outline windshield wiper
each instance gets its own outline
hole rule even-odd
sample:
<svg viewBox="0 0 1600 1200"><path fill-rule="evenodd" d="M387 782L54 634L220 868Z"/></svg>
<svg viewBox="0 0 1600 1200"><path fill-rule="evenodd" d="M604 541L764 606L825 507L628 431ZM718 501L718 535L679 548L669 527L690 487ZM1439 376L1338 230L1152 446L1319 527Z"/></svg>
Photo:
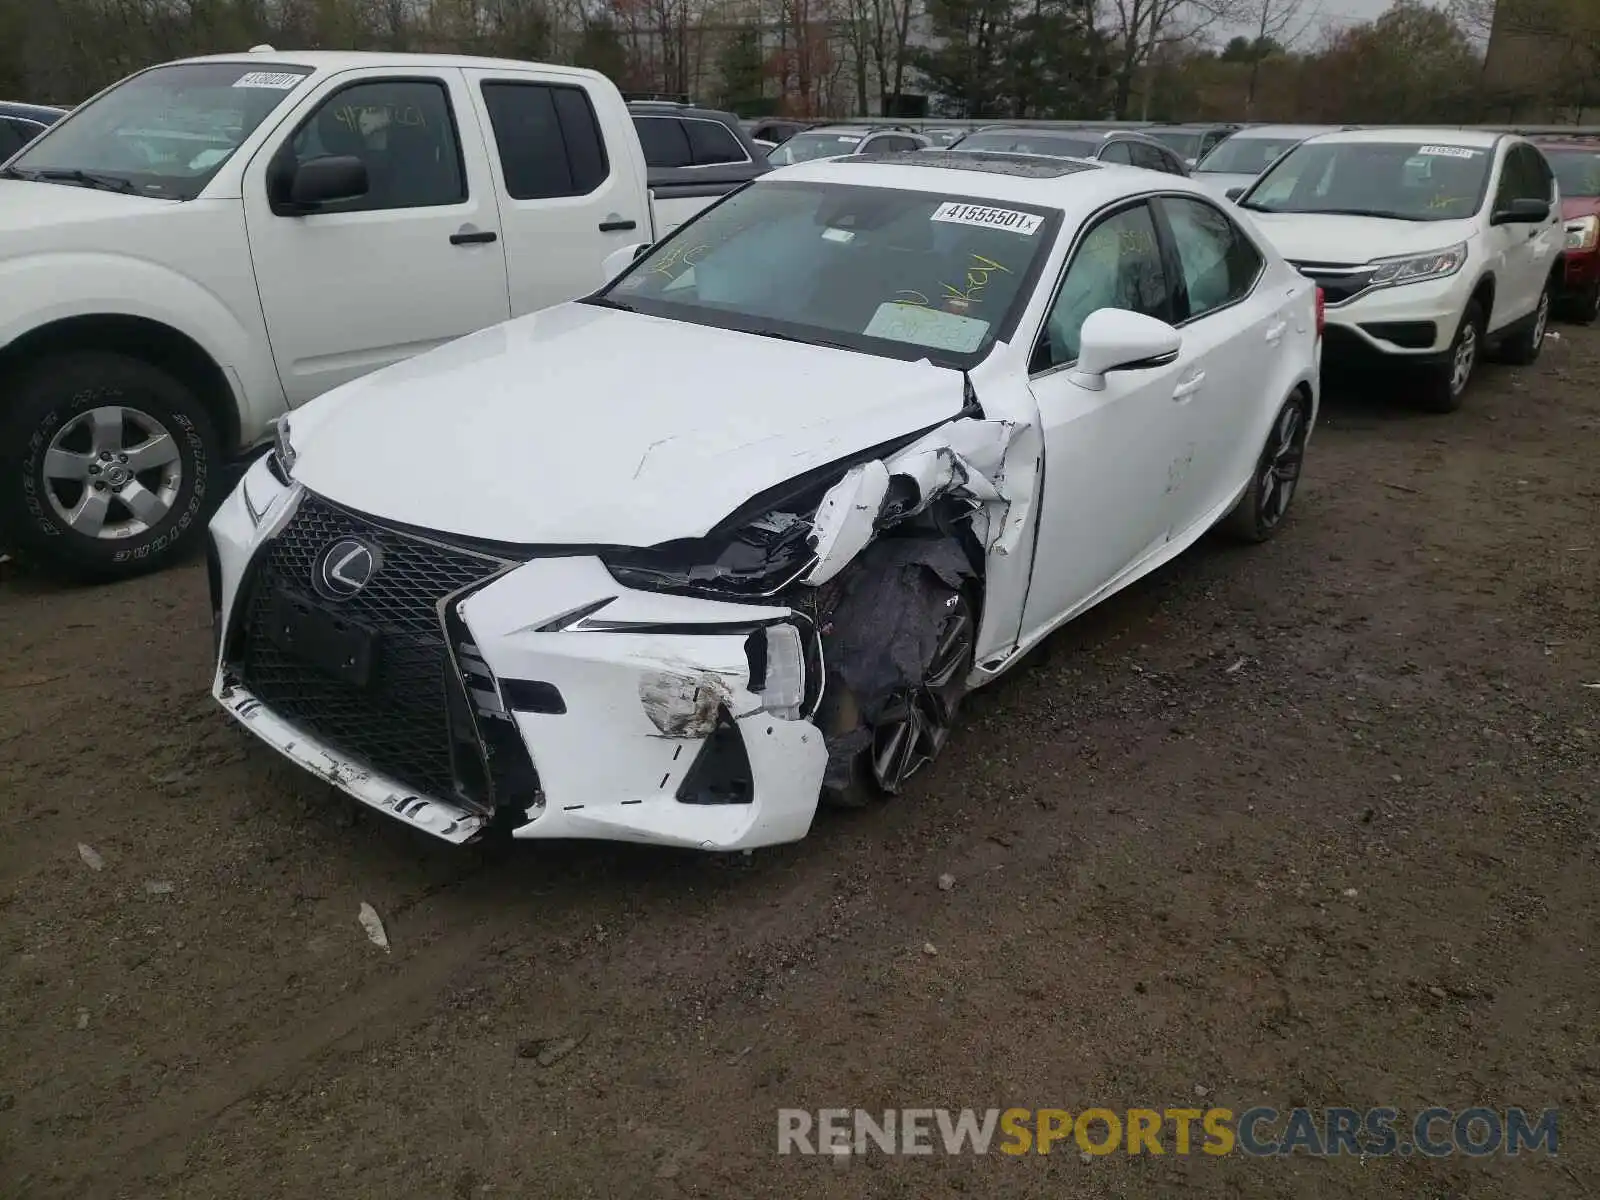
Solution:
<svg viewBox="0 0 1600 1200"><path fill-rule="evenodd" d="M586 297L584 302L595 306L608 308L631 313L638 311L634 306L606 295Z"/></svg>
<svg viewBox="0 0 1600 1200"><path fill-rule="evenodd" d="M798 336L771 330L739 328L737 331L768 338L801 344L826 347L860 353L859 348L834 341Z"/></svg>
<svg viewBox="0 0 1600 1200"><path fill-rule="evenodd" d="M1361 217L1398 220L1414 222L1428 220L1429 218L1388 210L1357 208L1337 208L1330 209L1307 210L1307 215L1317 214L1324 215L1351 215Z"/></svg>
<svg viewBox="0 0 1600 1200"><path fill-rule="evenodd" d="M8 167L4 173L7 177L30 181L64 182L99 190L110 191L125 194L137 194L137 189L131 181L123 177L75 169L43 169L27 170Z"/></svg>

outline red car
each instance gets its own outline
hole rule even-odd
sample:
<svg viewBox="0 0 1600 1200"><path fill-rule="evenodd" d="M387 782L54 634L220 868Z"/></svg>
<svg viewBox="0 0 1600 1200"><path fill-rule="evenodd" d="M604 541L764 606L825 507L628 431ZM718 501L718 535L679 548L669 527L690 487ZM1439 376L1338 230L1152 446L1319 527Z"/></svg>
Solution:
<svg viewBox="0 0 1600 1200"><path fill-rule="evenodd" d="M1553 169L1559 183L1566 233L1563 278L1557 301L1577 322L1592 323L1600 316L1600 139L1574 139L1537 139L1537 143Z"/></svg>

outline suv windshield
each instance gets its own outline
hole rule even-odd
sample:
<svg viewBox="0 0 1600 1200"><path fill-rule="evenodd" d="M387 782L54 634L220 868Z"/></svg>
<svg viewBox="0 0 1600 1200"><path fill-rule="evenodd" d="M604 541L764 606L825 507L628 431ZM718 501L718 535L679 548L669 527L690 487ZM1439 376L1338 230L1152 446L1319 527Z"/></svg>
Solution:
<svg viewBox="0 0 1600 1200"><path fill-rule="evenodd" d="M1301 139L1296 136L1265 137L1236 133L1215 147L1194 169L1198 173L1210 173L1258 175L1274 162L1278 157L1295 146Z"/></svg>
<svg viewBox="0 0 1600 1200"><path fill-rule="evenodd" d="M954 149L1006 152L1048 156L1094 158L1100 144L1099 140L1062 134L1051 131L1019 130L991 130L977 132L960 141Z"/></svg>
<svg viewBox="0 0 1600 1200"><path fill-rule="evenodd" d="M277 64L193 63L158 67L132 77L70 115L21 154L7 169L11 176L123 191L165 199L189 200L197 196L245 138L311 73L310 68Z"/></svg>
<svg viewBox="0 0 1600 1200"><path fill-rule="evenodd" d="M965 369L980 360L995 339L1008 337L1062 220L1059 210L960 196L832 183L761 182L743 189L691 221L636 262L590 302L687 322L913 360L924 359Z"/></svg>
<svg viewBox="0 0 1600 1200"><path fill-rule="evenodd" d="M1265 212L1338 213L1416 221L1453 220L1471 216L1481 207L1490 173L1493 152L1485 148L1433 143L1333 142L1305 142L1262 176L1239 202L1245 207Z"/></svg>
<svg viewBox="0 0 1600 1200"><path fill-rule="evenodd" d="M1204 135L1200 132L1148 129L1143 131L1156 140L1161 142L1187 160L1195 160L1199 155Z"/></svg>
<svg viewBox="0 0 1600 1200"><path fill-rule="evenodd" d="M1557 178L1562 198L1600 198L1600 147L1579 150L1544 147L1543 151Z"/></svg>
<svg viewBox="0 0 1600 1200"><path fill-rule="evenodd" d="M855 153L865 134L859 132L831 131L796 133L768 154L768 161L774 167L789 165L812 160Z"/></svg>

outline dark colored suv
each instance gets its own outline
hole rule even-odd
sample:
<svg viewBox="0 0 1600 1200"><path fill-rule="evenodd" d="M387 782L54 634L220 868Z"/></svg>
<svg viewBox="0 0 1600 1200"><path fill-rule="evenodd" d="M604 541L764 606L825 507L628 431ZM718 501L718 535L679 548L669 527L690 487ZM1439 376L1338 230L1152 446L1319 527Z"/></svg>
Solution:
<svg viewBox="0 0 1600 1200"><path fill-rule="evenodd" d="M693 199L719 196L770 170L765 153L756 145L734 114L668 101L635 101L628 104L647 162L649 185L657 200Z"/></svg>

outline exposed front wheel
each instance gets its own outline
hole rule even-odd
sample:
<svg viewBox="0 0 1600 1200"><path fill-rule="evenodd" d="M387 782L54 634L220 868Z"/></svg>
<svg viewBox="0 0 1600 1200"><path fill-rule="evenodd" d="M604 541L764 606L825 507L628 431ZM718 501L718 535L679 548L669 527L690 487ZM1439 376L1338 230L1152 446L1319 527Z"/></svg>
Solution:
<svg viewBox="0 0 1600 1200"><path fill-rule="evenodd" d="M899 794L913 776L937 757L947 742L966 690L966 681L973 663L977 629L974 607L965 592L952 590L943 602L946 608L932 656L918 682L896 689L870 727L870 742L853 759L850 779L844 786L825 789L823 799L835 807L862 807L877 798Z"/></svg>
<svg viewBox="0 0 1600 1200"><path fill-rule="evenodd" d="M1444 362L1431 370L1423 380L1420 398L1422 405L1430 411L1444 413L1459 410L1482 355L1486 318L1481 306L1475 300L1468 303Z"/></svg>
<svg viewBox="0 0 1600 1200"><path fill-rule="evenodd" d="M181 382L146 362L116 354L87 352L54 357L27 371L0 419L0 524L7 542L20 554L57 573L84 579L115 579L163 567L185 554L202 534L219 490L220 447L212 422L197 398Z"/></svg>

